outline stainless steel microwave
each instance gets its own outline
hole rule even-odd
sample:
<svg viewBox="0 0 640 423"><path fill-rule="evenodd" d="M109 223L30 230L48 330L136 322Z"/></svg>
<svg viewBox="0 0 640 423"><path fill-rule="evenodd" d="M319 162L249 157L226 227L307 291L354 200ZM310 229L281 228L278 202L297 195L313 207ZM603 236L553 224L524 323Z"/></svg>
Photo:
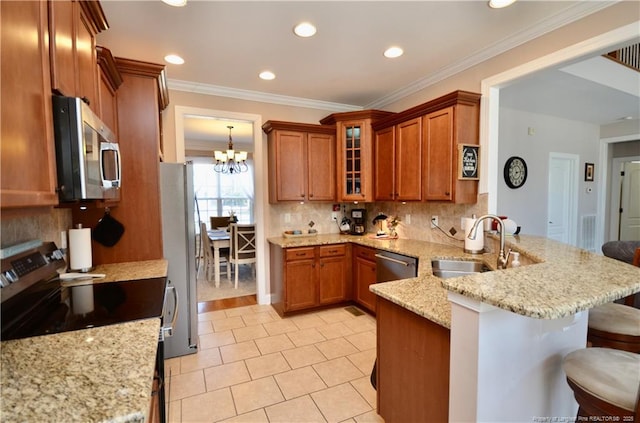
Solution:
<svg viewBox="0 0 640 423"><path fill-rule="evenodd" d="M117 192L121 185L121 160L119 146L112 131L96 116L85 102L81 98L53 95L53 113L58 185L59 201L67 201L116 198Z"/></svg>

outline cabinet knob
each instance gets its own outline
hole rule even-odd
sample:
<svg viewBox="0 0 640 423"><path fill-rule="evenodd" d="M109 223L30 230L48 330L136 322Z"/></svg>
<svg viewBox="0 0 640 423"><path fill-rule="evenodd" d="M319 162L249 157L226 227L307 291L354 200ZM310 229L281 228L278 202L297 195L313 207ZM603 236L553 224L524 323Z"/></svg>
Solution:
<svg viewBox="0 0 640 423"><path fill-rule="evenodd" d="M304 198L304 194L303 192L300 196L300 197Z"/></svg>
<svg viewBox="0 0 640 423"><path fill-rule="evenodd" d="M449 196L450 194L450 192L445 192L445 195Z"/></svg>
<svg viewBox="0 0 640 423"><path fill-rule="evenodd" d="M313 196L313 194L309 194L309 197L312 198Z"/></svg>

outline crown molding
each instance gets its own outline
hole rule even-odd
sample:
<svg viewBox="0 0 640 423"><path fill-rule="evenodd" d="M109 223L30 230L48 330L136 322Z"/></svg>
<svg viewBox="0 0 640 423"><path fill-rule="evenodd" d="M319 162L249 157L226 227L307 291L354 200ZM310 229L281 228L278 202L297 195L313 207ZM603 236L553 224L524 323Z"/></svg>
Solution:
<svg viewBox="0 0 640 423"><path fill-rule="evenodd" d="M169 89L200 94L227 97L244 100L299 107L309 108L335 112L345 112L364 109L360 106L352 105L288 96L267 93L263 92L239 89L207 84L171 79L168 80Z"/></svg>
<svg viewBox="0 0 640 423"><path fill-rule="evenodd" d="M448 78L454 75L505 52L554 30L611 6L618 2L594 2L580 2L537 25L525 29L514 35L499 41L461 60L443 68L410 84L366 105L365 108L381 108Z"/></svg>
<svg viewBox="0 0 640 423"><path fill-rule="evenodd" d="M499 41L467 57L441 69L410 84L378 99L364 106L351 105L268 93L172 79L168 79L168 88L172 90L239 99L244 100L338 112L345 112L381 108L426 88L487 60L554 30L611 6L620 0L613 1L587 1L579 2L537 25L524 29L517 34Z"/></svg>

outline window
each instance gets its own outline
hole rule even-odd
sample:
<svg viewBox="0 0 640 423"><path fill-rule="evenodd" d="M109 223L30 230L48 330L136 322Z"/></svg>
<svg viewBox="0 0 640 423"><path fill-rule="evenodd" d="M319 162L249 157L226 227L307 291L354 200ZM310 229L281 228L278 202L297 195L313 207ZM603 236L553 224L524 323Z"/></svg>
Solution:
<svg viewBox="0 0 640 423"><path fill-rule="evenodd" d="M211 229L209 216L229 216L232 211L238 219L238 223L254 223L254 196L253 165L251 160L247 160L249 171L238 174L221 174L214 171L211 159L207 159L208 163L203 162L201 158L194 160L193 169L194 191L197 202L196 214L195 219L206 223L208 229Z"/></svg>

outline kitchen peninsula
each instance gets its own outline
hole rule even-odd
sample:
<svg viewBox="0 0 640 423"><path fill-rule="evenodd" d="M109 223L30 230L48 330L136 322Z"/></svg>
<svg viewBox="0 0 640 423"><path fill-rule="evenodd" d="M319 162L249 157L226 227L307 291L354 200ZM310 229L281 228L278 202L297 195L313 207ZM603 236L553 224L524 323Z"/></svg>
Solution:
<svg viewBox="0 0 640 423"><path fill-rule="evenodd" d="M372 285L371 290L384 302L396 306L450 331L451 338L449 408L448 421L530 421L533 416L574 416L577 408L560 366L562 357L571 351L585 346L588 309L640 291L640 269L623 263L545 238L525 235L507 238L507 247L519 252L523 263L521 267L442 280L432 275L431 259L444 258L481 261L495 270L497 240L489 234L487 244L492 245L492 253L476 255L463 253L462 245L446 245L405 239L383 240L335 234L299 239L271 238L269 242L285 248L348 242L417 257L419 261L418 277L409 279ZM379 397L378 412L386 418Z"/></svg>

